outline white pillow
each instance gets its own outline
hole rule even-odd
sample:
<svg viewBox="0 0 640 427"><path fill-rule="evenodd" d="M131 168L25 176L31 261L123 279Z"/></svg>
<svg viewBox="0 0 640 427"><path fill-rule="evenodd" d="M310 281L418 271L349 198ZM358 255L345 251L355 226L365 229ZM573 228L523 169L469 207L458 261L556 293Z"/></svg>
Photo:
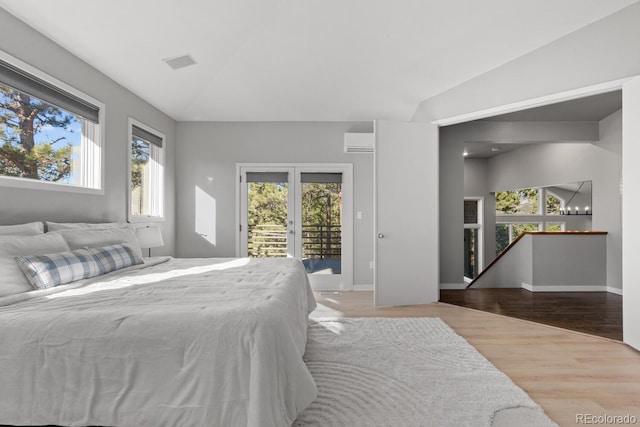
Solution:
<svg viewBox="0 0 640 427"><path fill-rule="evenodd" d="M119 228L130 227L130 224L123 222L94 223L81 223L77 222L71 223L59 223L47 221L47 231L52 232L64 230L87 229L96 229Z"/></svg>
<svg viewBox="0 0 640 427"><path fill-rule="evenodd" d="M0 236L0 297L35 290L32 286L17 264L15 257L33 255L40 255L51 253L69 251L70 249L65 240L59 234L42 234L34 236Z"/></svg>
<svg viewBox="0 0 640 427"><path fill-rule="evenodd" d="M31 236L45 233L44 232L44 226L42 222L32 222L30 223L20 224L18 225L0 226L0 235L5 236L9 235L18 236Z"/></svg>
<svg viewBox="0 0 640 427"><path fill-rule="evenodd" d="M84 228L69 230L62 230L53 233L60 234L64 239L72 250L84 248L95 248L118 244L125 243L132 247L137 255L142 259L142 252L137 238L129 226L122 228L112 228L100 229Z"/></svg>

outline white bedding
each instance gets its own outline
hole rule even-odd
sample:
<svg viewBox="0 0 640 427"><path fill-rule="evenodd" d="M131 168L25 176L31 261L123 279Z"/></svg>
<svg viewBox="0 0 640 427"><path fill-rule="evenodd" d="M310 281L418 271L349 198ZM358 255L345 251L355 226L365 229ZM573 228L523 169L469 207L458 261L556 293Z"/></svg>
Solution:
<svg viewBox="0 0 640 427"><path fill-rule="evenodd" d="M317 396L316 386L302 359L306 342L307 316L316 306L302 263L293 259L176 259L170 258L142 268L132 268L45 291L37 291L0 299L0 424L33 425L51 424L75 426L86 425L121 426L289 426L300 412Z"/></svg>

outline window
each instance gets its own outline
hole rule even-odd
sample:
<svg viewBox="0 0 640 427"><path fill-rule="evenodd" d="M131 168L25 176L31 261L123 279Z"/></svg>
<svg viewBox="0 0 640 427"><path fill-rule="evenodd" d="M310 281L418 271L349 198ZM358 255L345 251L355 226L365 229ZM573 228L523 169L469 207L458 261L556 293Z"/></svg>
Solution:
<svg viewBox="0 0 640 427"><path fill-rule="evenodd" d="M483 236L482 213L483 200L478 198L465 198L464 203L464 274L465 280L474 280L482 269L482 259L483 253L482 248Z"/></svg>
<svg viewBox="0 0 640 427"><path fill-rule="evenodd" d="M565 231L565 223L563 222L547 222L546 225L546 231L554 232L558 232Z"/></svg>
<svg viewBox="0 0 640 427"><path fill-rule="evenodd" d="M101 146L101 124L104 113L103 104L69 86L7 54L0 52L0 185L27 188L46 188L51 190L101 192L102 173Z"/></svg>
<svg viewBox="0 0 640 427"><path fill-rule="evenodd" d="M536 215L540 213L539 206L539 188L526 188L522 189L504 191L496 193L496 215Z"/></svg>
<svg viewBox="0 0 640 427"><path fill-rule="evenodd" d="M165 136L161 133L131 118L129 119L130 139L129 174L129 220L159 220L163 218L163 186L164 182L163 151Z"/></svg>
<svg viewBox="0 0 640 427"><path fill-rule="evenodd" d="M521 234L528 231L542 231L542 223L518 223L514 222L508 223L506 222L496 223L496 256L500 254L507 246Z"/></svg>

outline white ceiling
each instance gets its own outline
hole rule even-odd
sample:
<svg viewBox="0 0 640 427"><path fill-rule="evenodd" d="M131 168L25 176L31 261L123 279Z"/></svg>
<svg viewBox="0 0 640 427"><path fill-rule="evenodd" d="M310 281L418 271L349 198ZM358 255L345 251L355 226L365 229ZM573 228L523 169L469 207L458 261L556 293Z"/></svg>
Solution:
<svg viewBox="0 0 640 427"><path fill-rule="evenodd" d="M639 0L347 0L90 0L0 0L0 6L24 21L175 119L183 121L331 121L384 119L409 120L421 101L500 65L604 17ZM163 60L189 53L198 65L173 71Z"/></svg>

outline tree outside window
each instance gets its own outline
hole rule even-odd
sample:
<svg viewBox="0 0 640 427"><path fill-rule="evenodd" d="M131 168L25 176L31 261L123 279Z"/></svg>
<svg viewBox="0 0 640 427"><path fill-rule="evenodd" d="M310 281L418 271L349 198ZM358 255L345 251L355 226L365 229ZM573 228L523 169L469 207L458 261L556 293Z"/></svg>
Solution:
<svg viewBox="0 0 640 427"><path fill-rule="evenodd" d="M74 166L78 160L82 134L82 118L7 86L0 84L0 175L34 180L73 184L79 184L80 178Z"/></svg>

